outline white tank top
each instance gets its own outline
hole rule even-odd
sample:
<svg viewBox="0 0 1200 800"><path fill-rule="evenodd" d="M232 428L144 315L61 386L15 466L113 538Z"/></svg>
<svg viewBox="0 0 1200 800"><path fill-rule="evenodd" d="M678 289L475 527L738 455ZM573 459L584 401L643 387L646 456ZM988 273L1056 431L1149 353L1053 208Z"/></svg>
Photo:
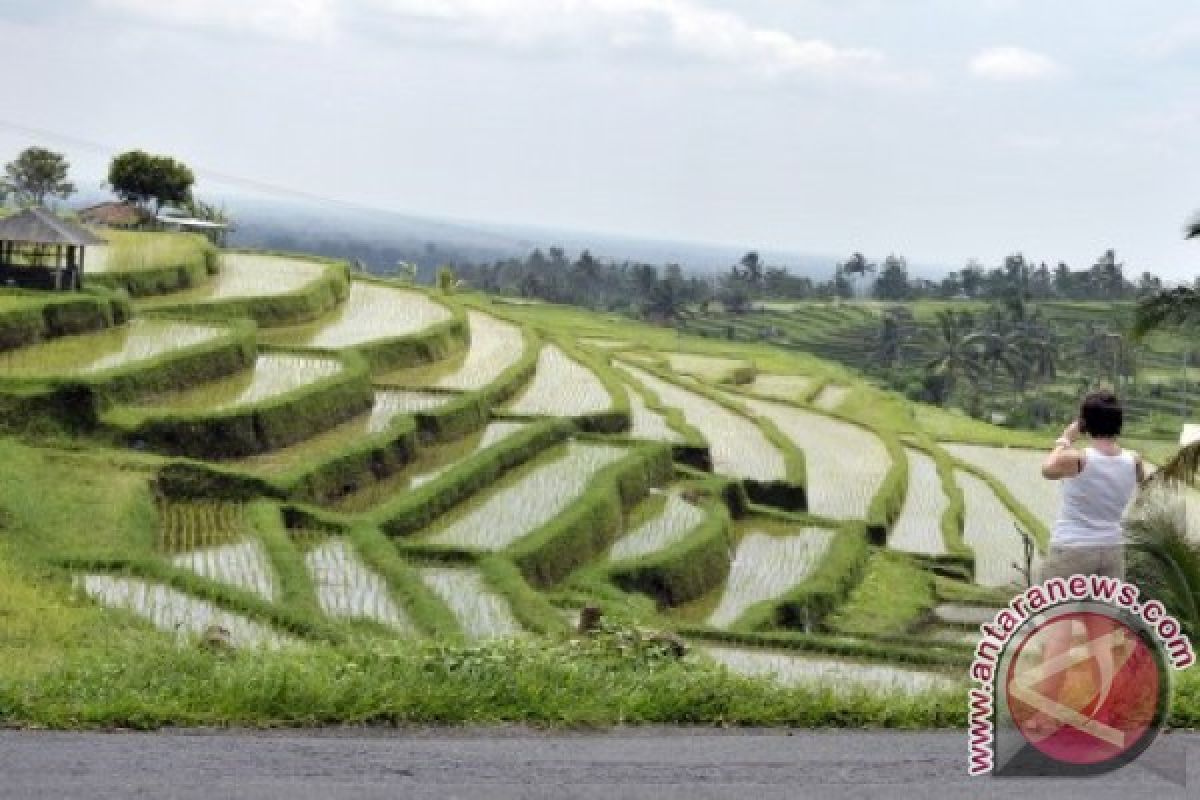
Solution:
<svg viewBox="0 0 1200 800"><path fill-rule="evenodd" d="M1125 511L1135 492L1137 482L1135 454L1126 450L1111 456L1090 447L1085 450L1082 470L1077 476L1062 480L1062 507L1052 532L1051 544L1063 546L1112 546L1122 544L1122 521Z"/></svg>

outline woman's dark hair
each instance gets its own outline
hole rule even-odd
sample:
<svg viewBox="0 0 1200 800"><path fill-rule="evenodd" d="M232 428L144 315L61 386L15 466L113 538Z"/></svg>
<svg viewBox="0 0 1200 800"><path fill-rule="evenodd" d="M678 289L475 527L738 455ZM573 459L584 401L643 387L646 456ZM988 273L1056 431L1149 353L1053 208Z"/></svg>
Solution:
<svg viewBox="0 0 1200 800"><path fill-rule="evenodd" d="M1120 434L1123 426L1123 410L1117 397L1113 392L1101 390L1088 393L1083 400L1080 413L1080 428L1082 432L1095 437L1112 437Z"/></svg>

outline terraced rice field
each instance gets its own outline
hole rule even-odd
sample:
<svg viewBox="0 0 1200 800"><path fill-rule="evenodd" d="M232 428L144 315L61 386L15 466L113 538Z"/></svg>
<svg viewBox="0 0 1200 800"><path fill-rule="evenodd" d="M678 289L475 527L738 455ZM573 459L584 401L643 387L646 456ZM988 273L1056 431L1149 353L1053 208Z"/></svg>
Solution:
<svg viewBox="0 0 1200 800"><path fill-rule="evenodd" d="M873 498L881 486L890 466L890 458L882 441L873 433L858 426L809 411L764 400L745 398L741 401L754 414L770 420L804 453L807 466L807 491L809 511L817 515L841 519L866 519Z"/></svg>
<svg viewBox="0 0 1200 800"><path fill-rule="evenodd" d="M355 280L351 284L348 297L328 321L312 326L294 340L297 345L321 349L336 349L353 347L371 342L414 335L452 317L449 309L420 292Z"/></svg>
<svg viewBox="0 0 1200 800"><path fill-rule="evenodd" d="M182 292L139 300L138 306L147 308L185 303L214 302L251 297L264 297L285 294L299 290L321 277L326 267L319 263L304 259L244 253L223 253L220 260L220 272L205 286Z"/></svg>
<svg viewBox="0 0 1200 800"><path fill-rule="evenodd" d="M831 385L823 388L813 400L813 404L818 408L827 411L833 411L840 407L850 394L850 389L842 386Z"/></svg>
<svg viewBox="0 0 1200 800"><path fill-rule="evenodd" d="M489 588L478 571L468 568L427 567L420 569L421 580L453 613L466 637L471 640L493 639L518 635L522 630L513 613L507 600Z"/></svg>
<svg viewBox="0 0 1200 800"><path fill-rule="evenodd" d="M704 511L686 500L676 491L666 492L657 492L645 503L648 516L614 544L609 556L612 561L630 560L656 553L683 539L705 521L706 516Z"/></svg>
<svg viewBox="0 0 1200 800"><path fill-rule="evenodd" d="M86 248L85 273L131 272L167 266L173 267L184 266L203 259L203 250L191 240L168 234L150 234L124 233L114 236L115 231L101 231L101 237L111 240L109 245L93 246Z"/></svg>
<svg viewBox="0 0 1200 800"><path fill-rule="evenodd" d="M98 574L77 577L76 586L94 600L110 608L127 610L150 621L156 628L182 637L201 636L213 625L228 631L230 643L236 647L265 647L274 649L293 642L256 621L223 610L209 602L186 594L171 587L151 583L138 579Z"/></svg>
<svg viewBox="0 0 1200 800"><path fill-rule="evenodd" d="M516 363L522 356L525 346L523 335L519 327L490 315L476 311L469 311L467 315L470 333L470 344L464 361L452 372L440 378L435 385L441 388L471 391L482 389L497 380L502 373Z"/></svg>
<svg viewBox="0 0 1200 800"><path fill-rule="evenodd" d="M430 394L381 389L375 391L375 401L371 410L337 426L293 445L266 453L229 462L243 469L271 474L311 465L332 454L342 452L349 446L360 442L365 438L384 432L399 418L411 412L413 405L424 401L414 401L413 394ZM449 395L434 395L444 402L450 400Z"/></svg>
<svg viewBox="0 0 1200 800"><path fill-rule="evenodd" d="M368 511L408 490L416 488L433 480L459 463L496 444L526 427L527 423L515 421L498 421L489 424L481 433L473 434L457 441L420 450L415 460L401 471L369 484L334 501L337 510L347 513L359 513Z"/></svg>
<svg viewBox="0 0 1200 800"><path fill-rule="evenodd" d="M964 542L975 551L975 582L985 586L1006 586L1023 584L1024 578L1017 565L1024 564L1024 549L1021 538L1016 529L1017 521L985 481L971 474L960 470L955 473L955 478L964 495Z"/></svg>
<svg viewBox="0 0 1200 800"><path fill-rule="evenodd" d="M804 581L824 556L833 538L833 531L817 528L802 528L788 535L773 535L752 528L742 539L737 548L723 594L708 622L715 627L728 627L753 606L766 601L779 598Z"/></svg>
<svg viewBox="0 0 1200 800"><path fill-rule="evenodd" d="M751 677L766 677L788 687L813 687L826 688L839 694L874 691L903 693L907 695L950 688L956 684L953 680L937 673L819 657L755 649L707 646L702 649L708 656L734 673Z"/></svg>
<svg viewBox="0 0 1200 800"><path fill-rule="evenodd" d="M715 472L736 478L769 481L786 480L787 470L783 454L770 442L754 422L705 397L677 386L642 369L618 362L619 368L657 396L664 405L679 409L689 424L701 431L709 443Z"/></svg>
<svg viewBox="0 0 1200 800"><path fill-rule="evenodd" d="M941 520L949 505L934 460L923 452L909 448L905 450L908 463L908 488L903 508L889 536L888 544L891 548L907 552L929 555L942 555L946 550L940 526Z"/></svg>
<svg viewBox="0 0 1200 800"><path fill-rule="evenodd" d="M629 398L631 414L631 427L629 433L630 437L654 441L674 442L682 441L683 437L670 427L665 416L649 408L641 394L636 388L626 386L626 392Z"/></svg>
<svg viewBox="0 0 1200 800"><path fill-rule="evenodd" d="M45 377L95 374L112 369L134 365L162 355L213 341L226 332L224 328L182 322L138 318L125 325L92 333L60 337L0 354L0 374L16 377Z"/></svg>
<svg viewBox="0 0 1200 800"><path fill-rule="evenodd" d="M488 551L500 550L537 529L564 511L581 495L595 475L627 454L625 448L584 442L569 442L564 452L549 459L541 459L529 468L519 470L517 475L503 480L469 510L451 515L450 519L434 527L428 541L436 544Z"/></svg>
<svg viewBox="0 0 1200 800"><path fill-rule="evenodd" d="M1048 527L1052 526L1059 510L1061 486L1058 482L1046 480L1041 474L1041 466L1046 454L1033 450L991 447L979 445L946 443L941 446L956 458L996 478L1004 485L1017 501Z"/></svg>
<svg viewBox="0 0 1200 800"><path fill-rule="evenodd" d="M753 368L750 362L740 359L681 353L672 353L667 355L667 361L671 369L676 373L688 375L701 379L708 383L718 383L728 380L737 370L742 369Z"/></svg>
<svg viewBox="0 0 1200 800"><path fill-rule="evenodd" d="M175 409L203 410L215 413L261 402L299 389L335 375L343 369L341 362L333 358L291 354L272 353L259 355L253 369L235 375L178 392L158 396L149 401L149 405L157 405Z"/></svg>
<svg viewBox="0 0 1200 800"><path fill-rule="evenodd" d="M268 600L274 600L277 594L276 583L268 555L258 540L248 539L238 543L198 549L172 556L171 562L174 566L192 571L203 577L216 582L223 583L258 594Z"/></svg>
<svg viewBox="0 0 1200 800"><path fill-rule="evenodd" d="M744 387L751 392L763 398L795 401L806 395L811 390L813 383L812 379L804 376L759 373L752 382Z"/></svg>
<svg viewBox="0 0 1200 800"><path fill-rule="evenodd" d="M412 634L415 628L409 617L393 600L385 581L363 563L351 546L341 539L334 537L313 547L305 556L305 564L313 582L319 604L323 612L331 617L372 620L403 634Z"/></svg>
<svg viewBox="0 0 1200 800"><path fill-rule="evenodd" d="M540 352L535 376L529 385L511 405L508 410L517 414L571 417L606 411L612 407L613 401L604 385L590 370L570 358L557 346L545 345Z"/></svg>

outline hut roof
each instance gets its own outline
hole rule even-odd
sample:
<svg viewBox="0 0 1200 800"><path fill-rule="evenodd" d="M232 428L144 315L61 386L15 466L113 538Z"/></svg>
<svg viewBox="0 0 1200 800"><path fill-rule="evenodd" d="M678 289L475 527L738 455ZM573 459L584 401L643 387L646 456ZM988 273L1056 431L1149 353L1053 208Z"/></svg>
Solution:
<svg viewBox="0 0 1200 800"><path fill-rule="evenodd" d="M89 224L116 226L133 226L145 222L149 216L148 213L128 203L110 201L91 206L78 211L79 218Z"/></svg>
<svg viewBox="0 0 1200 800"><path fill-rule="evenodd" d="M33 207L0 220L0 241L10 241L35 244L82 246L102 245L106 242L80 226L62 219L43 208Z"/></svg>

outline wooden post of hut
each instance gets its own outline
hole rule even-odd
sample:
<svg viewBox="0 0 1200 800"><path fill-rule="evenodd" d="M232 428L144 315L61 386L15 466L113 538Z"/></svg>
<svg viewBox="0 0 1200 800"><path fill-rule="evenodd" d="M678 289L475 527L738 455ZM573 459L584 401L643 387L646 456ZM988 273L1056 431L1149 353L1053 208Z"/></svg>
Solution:
<svg viewBox="0 0 1200 800"><path fill-rule="evenodd" d="M25 288L65 290L82 289L86 247L102 245L106 242L79 225L62 219L45 209L35 207L20 212L0 220L0 281Z"/></svg>

